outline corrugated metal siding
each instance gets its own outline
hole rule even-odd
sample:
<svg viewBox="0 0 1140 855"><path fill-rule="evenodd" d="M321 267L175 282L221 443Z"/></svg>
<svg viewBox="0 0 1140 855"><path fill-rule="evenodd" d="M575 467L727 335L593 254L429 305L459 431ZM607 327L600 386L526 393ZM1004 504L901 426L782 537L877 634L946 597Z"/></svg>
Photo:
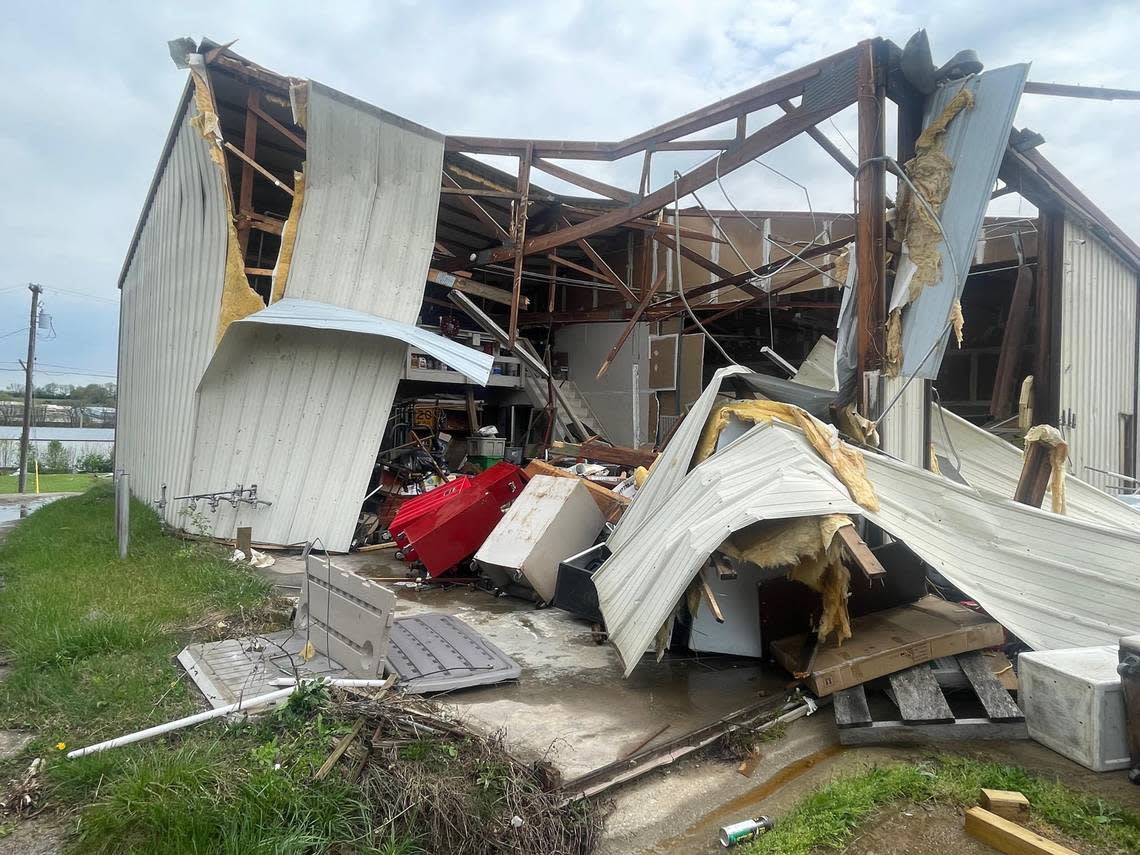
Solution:
<svg viewBox="0 0 1140 855"><path fill-rule="evenodd" d="M159 498L162 484L168 484L168 496L180 494L188 487L193 439L195 389L211 355L218 317L228 234L222 177L210 156L207 142L188 124L193 106L187 109L140 234L139 242L122 281L118 377L119 389L118 428L116 434L116 466L130 473L132 491L145 502ZM169 523L179 524L178 509L169 503L164 514Z"/></svg>
<svg viewBox="0 0 1140 855"><path fill-rule="evenodd" d="M327 549L346 552L378 451L407 348L395 340L342 334L338 331L277 329L255 324L236 325L227 334L200 392L195 462L191 484L193 493L227 490L237 484L258 483L258 496L273 503L271 507L221 506L212 517L212 533L218 537L232 537L238 525L251 525L255 541L286 545L319 538Z"/></svg>
<svg viewBox="0 0 1140 855"><path fill-rule="evenodd" d="M861 514L906 544L1032 648L1053 649L1104 644L1140 630L1140 613L1133 607L1140 594L1140 574L1135 561L1140 534L1075 520L995 497L877 454L863 455L881 508L873 513L856 506L845 487L797 429L777 422L758 425L684 476L593 576L611 642L618 648L628 673L637 665L654 636L708 556L730 534L757 521L838 513ZM688 442L675 449L671 442L660 460L690 457L694 445Z"/></svg>
<svg viewBox="0 0 1140 855"><path fill-rule="evenodd" d="M286 286L286 296L325 302L408 323L417 321L431 256L422 249L434 243L443 155L443 139L441 135L317 84L311 84L306 125L308 144L305 193L294 254Z"/></svg>
<svg viewBox="0 0 1140 855"><path fill-rule="evenodd" d="M1137 345L1137 275L1115 253L1083 225L1065 217L1063 263L1060 407L1062 428L1069 442L1073 472L1101 489L1117 480L1085 469L1088 465L1119 472L1126 466L1123 459L1125 426L1122 414L1136 413Z"/></svg>
<svg viewBox="0 0 1140 855"><path fill-rule="evenodd" d="M931 440L938 454L957 464L961 475L973 488L1007 498L1013 497L1023 465L1023 451L1005 440L931 403ZM1072 518L1094 523L1109 524L1140 533L1140 511L1070 474L1066 478L1066 514ZM1042 506L1052 508L1048 490Z"/></svg>
<svg viewBox="0 0 1140 855"><path fill-rule="evenodd" d="M229 329L200 390L191 492L211 492L257 482L259 496L274 504L259 508L222 506L208 519L215 537L232 538L237 525L251 525L256 541L287 545L317 538L331 551L347 551L407 354L404 342L321 329L277 328L257 323L240 323ZM330 304L412 324L418 315L432 249L443 153L443 137L314 84L309 101L306 189L285 296Z"/></svg>
<svg viewBox="0 0 1140 855"><path fill-rule="evenodd" d="M925 395L923 381L916 378L903 388L908 377L902 375L893 378L887 377L882 378L882 408L896 401L880 422L883 450L894 457L919 468L925 468L929 453L923 448Z"/></svg>

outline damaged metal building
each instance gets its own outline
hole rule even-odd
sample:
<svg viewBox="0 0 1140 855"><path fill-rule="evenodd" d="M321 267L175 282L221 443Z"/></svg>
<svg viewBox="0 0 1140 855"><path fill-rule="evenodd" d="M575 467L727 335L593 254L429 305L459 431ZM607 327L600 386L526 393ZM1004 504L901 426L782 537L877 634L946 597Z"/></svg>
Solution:
<svg viewBox="0 0 1140 855"><path fill-rule="evenodd" d="M174 41L171 54L190 75L121 274L120 413L115 466L131 474L131 489L176 528L229 540L246 525L260 544L285 545L317 540L333 551L347 551L378 480L377 455L400 439L400 402L465 396L466 431L488 423L529 456L555 439L584 440L599 434L619 446L662 448L717 371L731 361L820 392L821 411L849 430L872 427L891 456L986 489L1016 481L1022 452L972 425L988 425L1013 436L1033 423L1058 426L1068 442L1074 475L1102 489L1137 474L1136 414L1140 371L1140 248L1035 150L1041 138L1012 126L1021 94L1113 96L1027 82L1028 65L984 71L967 60L940 82L908 51L876 38L618 142L445 136L312 81L283 78L212 42ZM837 162L836 180L854 185L857 209L844 213L708 210L691 195L793 139L810 138ZM618 188L565 163L641 159L640 187ZM857 164L816 127L849 108L858 116ZM710 159L675 178L653 173L654 160L675 152L708 152ZM1037 209L1035 218L986 217L990 199L1016 192ZM933 168L899 181L897 200L888 198L888 178L916 160ZM1101 493L1088 499L1132 528L1132 511ZM587 192L581 197L543 189L537 172ZM888 157L887 98L897 105L895 157ZM508 175L478 157L515 157L518 171ZM456 425L445 406L436 404L435 424ZM928 211L931 187L940 182L944 193ZM1071 486L1070 503L1095 491ZM1004 466L976 465L987 454Z"/></svg>

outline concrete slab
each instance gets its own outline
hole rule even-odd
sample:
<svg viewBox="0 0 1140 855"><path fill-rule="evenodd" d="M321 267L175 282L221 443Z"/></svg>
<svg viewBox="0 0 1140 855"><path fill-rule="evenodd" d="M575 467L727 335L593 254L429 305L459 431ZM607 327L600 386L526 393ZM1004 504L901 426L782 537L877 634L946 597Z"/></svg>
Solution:
<svg viewBox="0 0 1140 855"><path fill-rule="evenodd" d="M489 733L502 729L513 751L525 760L548 759L568 780L615 761L668 723L670 728L655 739L664 741L713 722L782 688L785 676L743 660L714 657L675 657L656 664L646 662L629 680L622 680L618 655L607 645L594 644L589 625L557 609L538 609L522 601L466 589L397 590L397 616L435 612L455 614L517 661L523 670L517 684L471 689L445 697L444 701L473 728Z"/></svg>
<svg viewBox="0 0 1140 855"><path fill-rule="evenodd" d="M0 730L0 761L8 760L19 755L23 750L33 739L33 734L21 731Z"/></svg>

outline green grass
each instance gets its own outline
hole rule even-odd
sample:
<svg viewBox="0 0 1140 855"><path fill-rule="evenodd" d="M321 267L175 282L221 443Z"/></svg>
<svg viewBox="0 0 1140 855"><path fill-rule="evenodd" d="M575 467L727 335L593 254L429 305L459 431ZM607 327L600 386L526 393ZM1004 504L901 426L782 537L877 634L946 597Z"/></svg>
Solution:
<svg viewBox="0 0 1140 855"><path fill-rule="evenodd" d="M919 803L935 801L962 806L975 805L981 787L1021 791L1030 800L1034 822L1046 833L1055 830L1088 843L1104 852L1134 853L1140 851L1140 816L1116 805L1069 788L1057 780L1037 776L1021 768L959 756L941 755L916 763L893 764L838 778L813 793L776 824L776 828L742 850L742 855L805 855L812 852L841 851L852 839L857 829L883 807L900 802Z"/></svg>
<svg viewBox="0 0 1140 855"><path fill-rule="evenodd" d="M107 483L110 478L99 478L89 473L79 473L77 474L40 474L39 479L39 488L41 493L58 492L83 492L98 483ZM0 494L14 494L18 492L18 478L14 475L1 475L0 480ZM35 489L35 478L34 473L30 473L27 480L27 490L32 494Z"/></svg>
<svg viewBox="0 0 1140 855"><path fill-rule="evenodd" d="M63 499L35 511L0 544L0 654L11 661L12 673L0 686L0 726L33 729L38 737L24 754L0 768L0 782L13 777L34 755L48 758L45 775L49 809L82 809L72 850L87 853L303 853L328 850L410 853L407 843L375 833L357 790L333 776L317 785L311 776L346 727L308 709L297 713L295 705L263 721L235 728L216 723L148 742L68 762L55 744L77 747L196 712L203 704L172 658L191 637L189 627L254 609L266 601L269 585L251 572L226 563L217 548L181 542L162 534L156 515L142 503L132 502L130 557L121 563L115 556L112 489L103 483L80 496Z"/></svg>

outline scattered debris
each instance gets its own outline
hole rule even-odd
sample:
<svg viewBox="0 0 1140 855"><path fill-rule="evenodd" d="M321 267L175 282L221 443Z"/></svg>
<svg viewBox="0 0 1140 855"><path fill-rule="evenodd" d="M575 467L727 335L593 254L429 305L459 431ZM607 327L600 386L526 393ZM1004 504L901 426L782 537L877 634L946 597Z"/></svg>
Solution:
<svg viewBox="0 0 1140 855"><path fill-rule="evenodd" d="M759 816L754 818L741 821L720 828L718 839L722 847L729 848L754 840L765 832L771 830L775 825L767 816Z"/></svg>

